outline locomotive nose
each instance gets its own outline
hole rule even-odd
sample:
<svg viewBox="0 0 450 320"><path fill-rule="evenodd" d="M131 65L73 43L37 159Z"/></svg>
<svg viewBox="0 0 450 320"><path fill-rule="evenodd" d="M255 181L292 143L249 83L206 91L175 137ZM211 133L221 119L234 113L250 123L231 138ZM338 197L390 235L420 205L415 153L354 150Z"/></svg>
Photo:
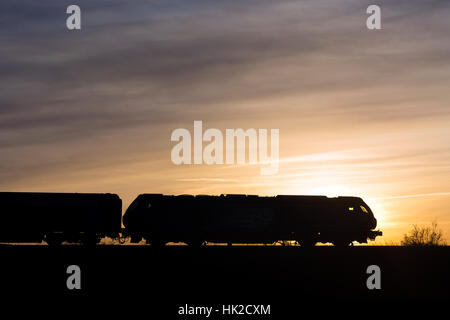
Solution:
<svg viewBox="0 0 450 320"><path fill-rule="evenodd" d="M377 221L375 217L373 216L372 216L369 221L369 229L375 229L377 225Z"/></svg>

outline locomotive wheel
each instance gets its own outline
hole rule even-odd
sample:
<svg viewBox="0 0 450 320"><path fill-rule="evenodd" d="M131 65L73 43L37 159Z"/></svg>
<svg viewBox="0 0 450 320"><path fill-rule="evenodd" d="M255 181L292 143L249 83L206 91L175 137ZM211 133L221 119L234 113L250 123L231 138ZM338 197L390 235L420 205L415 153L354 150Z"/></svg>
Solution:
<svg viewBox="0 0 450 320"><path fill-rule="evenodd" d="M166 244L166 242L162 240L158 239L153 239L149 240L146 240L146 243L152 245L150 246L160 248L165 246Z"/></svg>
<svg viewBox="0 0 450 320"><path fill-rule="evenodd" d="M337 241L333 241L333 245L336 247L348 247L350 245L351 241L345 240L335 240Z"/></svg>
<svg viewBox="0 0 450 320"><path fill-rule="evenodd" d="M201 240L193 240L185 242L187 243L189 247L195 247L195 248L203 246L205 242Z"/></svg>
<svg viewBox="0 0 450 320"><path fill-rule="evenodd" d="M130 242L133 243L138 243L142 240L142 236L140 235L138 235L132 234L130 238ZM148 240L147 243L149 243Z"/></svg>
<svg viewBox="0 0 450 320"><path fill-rule="evenodd" d="M83 246L95 246L99 241L99 240L96 234L89 233L85 233L87 234L84 234L81 241Z"/></svg>

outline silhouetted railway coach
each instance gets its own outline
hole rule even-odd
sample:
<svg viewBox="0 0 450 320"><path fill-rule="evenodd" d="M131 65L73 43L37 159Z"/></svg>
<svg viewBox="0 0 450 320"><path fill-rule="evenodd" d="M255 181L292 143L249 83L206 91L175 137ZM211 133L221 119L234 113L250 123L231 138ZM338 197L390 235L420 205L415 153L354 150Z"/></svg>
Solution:
<svg viewBox="0 0 450 320"><path fill-rule="evenodd" d="M126 234L131 237L131 242L138 242L144 239L148 242L157 245L162 245L168 242L183 242L193 245L200 245L205 242L228 243L271 243L283 240L294 240L305 246L314 245L318 242L330 242L336 245L347 245L354 241L364 243L383 233L375 230L377 221L369 207L361 198L354 197L298 196L281 195L274 197L263 197L248 195L194 196L187 195L171 196L156 194L141 194L128 208L123 219Z"/></svg>
<svg viewBox="0 0 450 320"><path fill-rule="evenodd" d="M68 193L26 193L0 192L0 242L27 242L32 243L45 241L50 244L58 244L64 241L73 242L82 242L88 244L96 244L102 236L117 237L121 231L122 205L121 199L116 194L90 194Z"/></svg>

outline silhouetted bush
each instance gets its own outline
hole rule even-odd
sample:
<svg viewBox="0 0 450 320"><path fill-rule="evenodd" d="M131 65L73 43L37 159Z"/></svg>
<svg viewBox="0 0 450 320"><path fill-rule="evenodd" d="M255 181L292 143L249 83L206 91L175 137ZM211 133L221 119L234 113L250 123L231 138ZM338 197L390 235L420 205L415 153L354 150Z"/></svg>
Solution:
<svg viewBox="0 0 450 320"><path fill-rule="evenodd" d="M412 230L408 234L404 234L403 240L400 242L404 246L436 246L447 245L443 237L442 231L438 227L437 223L433 222L430 226L420 226L414 225Z"/></svg>

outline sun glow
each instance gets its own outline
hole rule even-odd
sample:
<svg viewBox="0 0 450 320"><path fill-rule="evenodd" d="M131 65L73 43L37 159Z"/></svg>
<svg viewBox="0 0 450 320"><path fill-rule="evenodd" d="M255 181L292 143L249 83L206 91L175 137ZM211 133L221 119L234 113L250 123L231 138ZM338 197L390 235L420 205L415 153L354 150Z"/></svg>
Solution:
<svg viewBox="0 0 450 320"><path fill-rule="evenodd" d="M330 197L345 196L349 196L354 195L352 188L346 185L329 185L325 183L324 184L313 187L310 192L313 195L324 195Z"/></svg>

